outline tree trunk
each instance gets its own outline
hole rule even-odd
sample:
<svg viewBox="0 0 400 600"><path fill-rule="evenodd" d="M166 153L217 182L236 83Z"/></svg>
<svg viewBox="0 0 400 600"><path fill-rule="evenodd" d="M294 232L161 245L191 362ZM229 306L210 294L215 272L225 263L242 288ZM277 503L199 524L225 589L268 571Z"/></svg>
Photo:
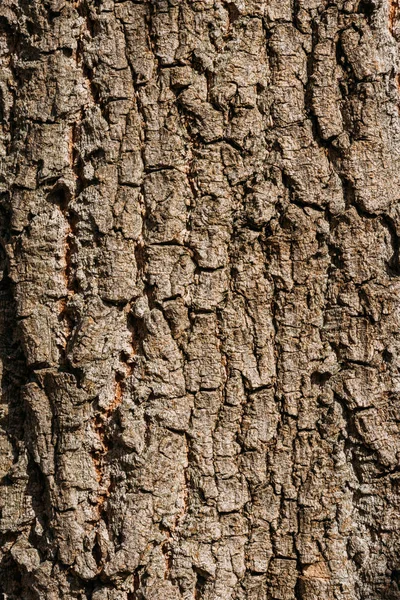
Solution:
<svg viewBox="0 0 400 600"><path fill-rule="evenodd" d="M398 108L398 0L320 0L122 0L2 0L0 8L1 229L0 340L2 395L0 411L0 598L7 600L381 600L400 599L400 260L400 124Z"/></svg>

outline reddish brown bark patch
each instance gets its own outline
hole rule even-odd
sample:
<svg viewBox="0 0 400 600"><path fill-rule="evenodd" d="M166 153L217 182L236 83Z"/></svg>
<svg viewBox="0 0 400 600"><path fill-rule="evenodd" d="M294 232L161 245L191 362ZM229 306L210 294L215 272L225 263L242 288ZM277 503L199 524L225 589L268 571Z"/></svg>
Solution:
<svg viewBox="0 0 400 600"><path fill-rule="evenodd" d="M392 35L393 35L395 22L396 21L399 8L399 0L389 0L389 30Z"/></svg>

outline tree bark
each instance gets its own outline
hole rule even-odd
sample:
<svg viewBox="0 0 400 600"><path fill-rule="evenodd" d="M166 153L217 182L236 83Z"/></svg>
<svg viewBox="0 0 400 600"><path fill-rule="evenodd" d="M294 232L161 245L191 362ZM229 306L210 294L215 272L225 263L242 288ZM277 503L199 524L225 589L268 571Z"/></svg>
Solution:
<svg viewBox="0 0 400 600"><path fill-rule="evenodd" d="M0 408L0 599L5 600L381 600L400 599L400 262L400 141L398 59L398 0L157 0L2 0L0 7L1 233L0 338L2 397Z"/></svg>

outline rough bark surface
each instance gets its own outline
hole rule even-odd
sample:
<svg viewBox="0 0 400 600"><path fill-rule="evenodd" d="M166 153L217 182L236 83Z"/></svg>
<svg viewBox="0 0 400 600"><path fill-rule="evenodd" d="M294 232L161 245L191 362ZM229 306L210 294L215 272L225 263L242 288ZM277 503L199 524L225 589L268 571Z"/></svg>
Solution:
<svg viewBox="0 0 400 600"><path fill-rule="evenodd" d="M379 600L400 599L400 274L399 251L400 219L399 21L397 0L149 0L2 0L0 7L1 234L0 341L2 396L0 408L0 597L4 600Z"/></svg>

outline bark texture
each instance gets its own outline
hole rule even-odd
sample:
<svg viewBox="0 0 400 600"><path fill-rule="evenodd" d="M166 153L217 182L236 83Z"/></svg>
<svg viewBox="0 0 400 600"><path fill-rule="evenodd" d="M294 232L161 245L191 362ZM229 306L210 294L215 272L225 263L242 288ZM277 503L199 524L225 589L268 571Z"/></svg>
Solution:
<svg viewBox="0 0 400 600"><path fill-rule="evenodd" d="M123 0L2 0L0 7L1 232L0 341L2 397L0 407L0 597L4 600L390 600L400 599L400 262L400 145L397 0Z"/></svg>

